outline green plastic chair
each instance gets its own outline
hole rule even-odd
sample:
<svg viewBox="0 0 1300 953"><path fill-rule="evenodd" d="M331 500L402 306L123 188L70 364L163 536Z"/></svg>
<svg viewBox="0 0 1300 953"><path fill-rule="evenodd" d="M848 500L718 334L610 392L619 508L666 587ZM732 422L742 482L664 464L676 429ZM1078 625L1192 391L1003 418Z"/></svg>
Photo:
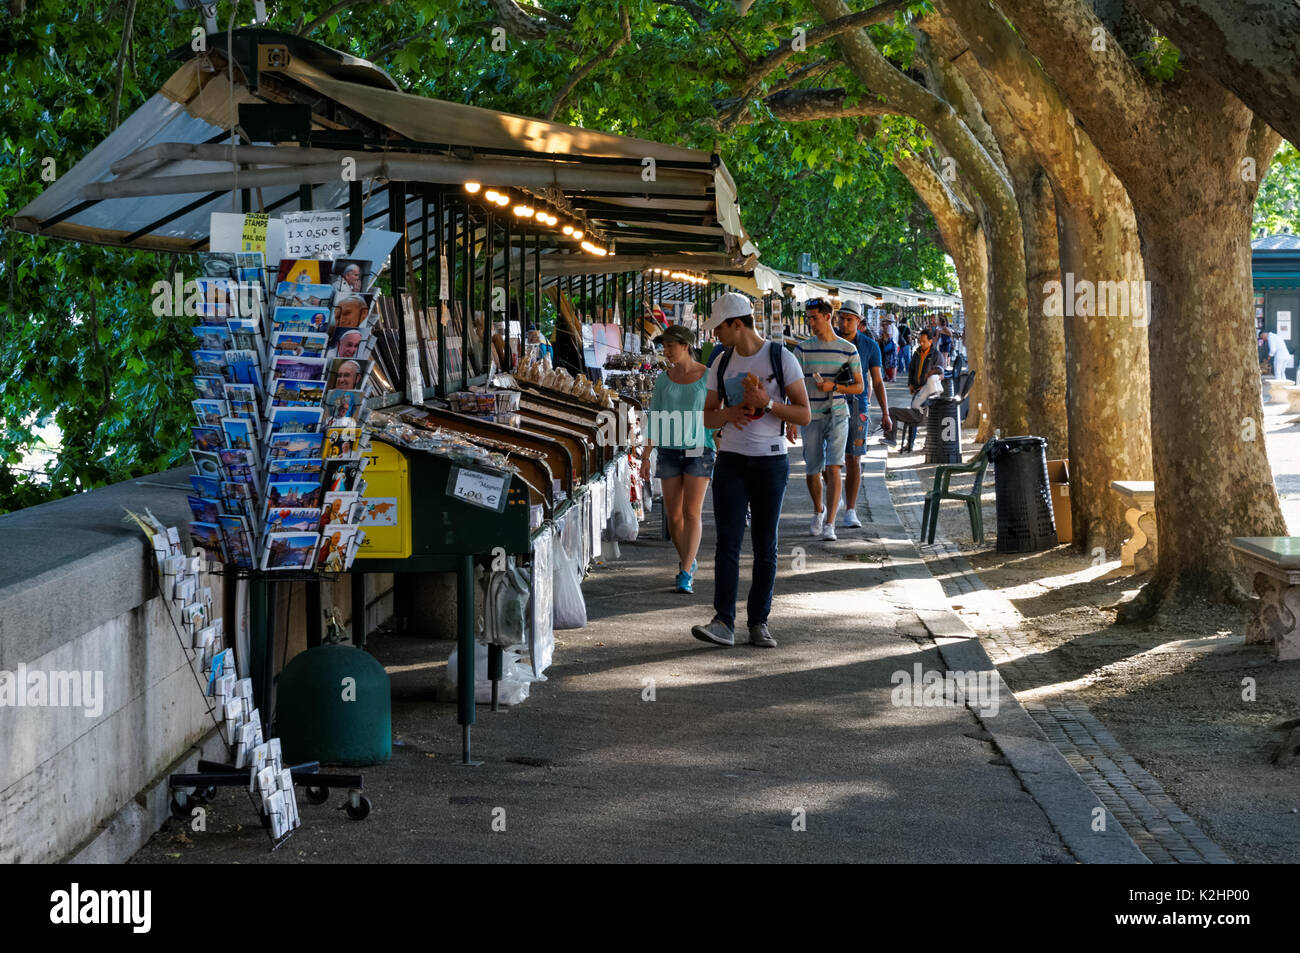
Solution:
<svg viewBox="0 0 1300 953"><path fill-rule="evenodd" d="M969 463L957 465L942 465L936 468L934 488L926 493L923 514L922 537L926 543L933 544L937 530L937 522L941 501L954 500L966 503L976 544L983 542L984 536L981 497L983 479L988 466L991 447L994 441L990 439ZM976 476L971 493L952 492L949 487L952 475L972 472Z"/></svg>

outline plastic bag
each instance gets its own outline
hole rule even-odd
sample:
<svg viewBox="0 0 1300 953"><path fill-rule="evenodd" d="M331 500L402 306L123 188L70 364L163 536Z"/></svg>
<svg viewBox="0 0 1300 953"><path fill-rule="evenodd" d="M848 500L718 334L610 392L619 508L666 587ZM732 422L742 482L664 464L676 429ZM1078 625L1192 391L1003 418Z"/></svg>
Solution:
<svg viewBox="0 0 1300 953"><path fill-rule="evenodd" d="M582 628L588 623L584 597L581 590L581 567L570 546L565 545L572 533L561 531L552 552L554 568L553 581L554 629ZM581 539L577 538L578 548L581 548Z"/></svg>
<svg viewBox="0 0 1300 953"><path fill-rule="evenodd" d="M639 524L630 497L630 489L628 479L621 474L613 480L613 512L611 520L611 534L613 539L622 542L631 542L637 539Z"/></svg>
<svg viewBox="0 0 1300 953"><path fill-rule="evenodd" d="M534 541L532 566L527 570L532 591L531 620L528 633L529 656L533 674L538 677L542 676L551 663L555 649L553 596L554 574L554 553L556 548L556 535L549 526Z"/></svg>
<svg viewBox="0 0 1300 953"><path fill-rule="evenodd" d="M476 582L476 634L479 642L513 647L527 640L527 618L530 590L528 579L509 557L505 569L496 571L478 570Z"/></svg>
<svg viewBox="0 0 1300 953"><path fill-rule="evenodd" d="M498 702L508 705L519 704L528 697L532 681L545 680L533 678L528 666L523 664L517 651L506 649L503 653L502 677L498 686ZM479 703L490 703L492 698L492 683L488 676L488 646L475 643L475 700ZM458 647L453 649L448 660L445 679L453 694L458 687Z"/></svg>

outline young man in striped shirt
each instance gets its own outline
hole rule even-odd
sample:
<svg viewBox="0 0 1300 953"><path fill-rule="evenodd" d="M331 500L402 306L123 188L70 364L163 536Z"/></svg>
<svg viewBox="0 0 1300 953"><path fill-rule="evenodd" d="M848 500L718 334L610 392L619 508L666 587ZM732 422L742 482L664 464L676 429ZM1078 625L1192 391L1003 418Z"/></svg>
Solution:
<svg viewBox="0 0 1300 953"><path fill-rule="evenodd" d="M796 345L795 354L804 372L812 420L801 429L807 486L816 512L810 524L810 535L829 540L836 540L834 520L842 489L841 469L844 465L850 413L848 396L862 394L863 380L860 358L855 344L836 335L832 320L833 306L828 300L818 298L807 302L807 322L814 335ZM837 383L836 377L851 379L852 383ZM787 432L793 440L793 426ZM823 493L823 472L827 484Z"/></svg>

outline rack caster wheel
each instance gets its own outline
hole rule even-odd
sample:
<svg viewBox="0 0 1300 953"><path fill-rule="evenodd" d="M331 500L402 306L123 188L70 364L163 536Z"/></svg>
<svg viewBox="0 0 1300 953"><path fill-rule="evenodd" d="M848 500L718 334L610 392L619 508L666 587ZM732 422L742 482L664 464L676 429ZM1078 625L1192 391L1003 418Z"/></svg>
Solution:
<svg viewBox="0 0 1300 953"><path fill-rule="evenodd" d="M198 789L190 796L190 800L197 804L204 805L216 799L218 789L214 786L207 787Z"/></svg>
<svg viewBox="0 0 1300 953"><path fill-rule="evenodd" d="M172 818L182 821L188 821L192 817L189 797L182 793L178 792L173 792L170 799L169 807Z"/></svg>
<svg viewBox="0 0 1300 953"><path fill-rule="evenodd" d="M305 796L308 802L314 805L324 804L329 798L331 790L327 787L323 787L308 786L305 790Z"/></svg>
<svg viewBox="0 0 1300 953"><path fill-rule="evenodd" d="M350 799L345 809L347 814L351 819L359 821L364 819L369 815L371 808L371 803L367 797L357 792L352 792Z"/></svg>

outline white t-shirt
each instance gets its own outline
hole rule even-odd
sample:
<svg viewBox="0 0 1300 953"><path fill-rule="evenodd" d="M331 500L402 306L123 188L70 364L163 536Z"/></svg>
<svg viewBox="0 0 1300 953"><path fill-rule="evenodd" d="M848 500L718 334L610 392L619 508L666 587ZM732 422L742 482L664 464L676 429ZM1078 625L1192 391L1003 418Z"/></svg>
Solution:
<svg viewBox="0 0 1300 953"><path fill-rule="evenodd" d="M717 449L721 452L737 453L747 456L769 456L786 454L789 449L784 437L784 425L775 415L765 412L742 428L731 424L726 424L717 436ZM749 372L757 376L771 398L777 403L787 403L776 382L767 341L755 355L747 357L733 351L729 358L726 370L726 382L729 404L739 404L743 398L743 379ZM802 379L804 373L794 355L784 347L779 347L786 387ZM717 393L719 388L717 374L723 358L719 357L710 366L708 374L708 388L710 393Z"/></svg>

